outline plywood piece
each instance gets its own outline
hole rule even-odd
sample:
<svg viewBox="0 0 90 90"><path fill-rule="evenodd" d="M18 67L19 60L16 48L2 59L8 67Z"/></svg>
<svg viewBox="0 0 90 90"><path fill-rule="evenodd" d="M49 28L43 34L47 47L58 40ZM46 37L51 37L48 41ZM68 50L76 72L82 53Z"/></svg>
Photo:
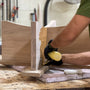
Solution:
<svg viewBox="0 0 90 90"><path fill-rule="evenodd" d="M44 82L57 82L71 80L76 80L81 79L90 78L90 69L73 69L69 68L71 69L63 68L59 68L55 69L57 68L53 69L55 68L49 70L38 79Z"/></svg>
<svg viewBox="0 0 90 90"><path fill-rule="evenodd" d="M43 65L45 61L44 50L47 44L47 28L43 28L45 27L41 28L40 33L41 46L40 47L41 53L41 57L43 61L42 62Z"/></svg>
<svg viewBox="0 0 90 90"><path fill-rule="evenodd" d="M0 63L8 65L21 65L19 66L24 65L30 65L30 61L31 53L30 55L31 43L31 38L30 36L31 32L31 28L29 27L20 25L6 21L3 21L2 24L2 61L0 61Z"/></svg>
<svg viewBox="0 0 90 90"><path fill-rule="evenodd" d="M49 24L44 27L41 28L40 33L41 46L41 48L40 46L41 51L42 62L44 65L46 60L44 54L44 50L47 45L47 28L52 27L56 27L56 21L54 20L52 20Z"/></svg>
<svg viewBox="0 0 90 90"><path fill-rule="evenodd" d="M3 21L2 24L2 52L3 58L1 62L0 60L0 63L10 65L28 65L30 66L31 59L30 61L31 55L31 28L29 27L20 25L6 21ZM88 51L90 50L90 40L88 30L88 28L86 28L75 41L68 46L64 48L60 48L59 51L62 53L76 53ZM55 38L56 36L57 35L64 30L65 27L48 27L44 34L39 35L41 36L41 35L45 38L44 36L48 37L47 38L47 43L50 40ZM45 41L42 42L46 43L46 39ZM43 49L45 46L44 44ZM47 36L46 34L47 31Z"/></svg>
<svg viewBox="0 0 90 90"><path fill-rule="evenodd" d="M40 77L50 68L47 66L43 66L43 67L39 69L34 71L35 70L31 71L33 70L25 70L21 72L23 74L21 75L28 76L36 77Z"/></svg>
<svg viewBox="0 0 90 90"><path fill-rule="evenodd" d="M63 48L59 48L59 51L62 53L78 53L83 52L90 51L90 43L89 30L87 27L77 38L75 41L74 41L69 45ZM48 41L55 38L57 35L63 31L65 27L51 27L53 28L48 28L47 31L47 40L48 38L47 42Z"/></svg>

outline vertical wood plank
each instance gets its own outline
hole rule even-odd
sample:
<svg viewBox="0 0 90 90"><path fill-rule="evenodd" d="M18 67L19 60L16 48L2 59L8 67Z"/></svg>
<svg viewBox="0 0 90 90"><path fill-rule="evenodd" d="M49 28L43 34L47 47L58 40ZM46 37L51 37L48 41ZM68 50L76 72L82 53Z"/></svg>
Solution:
<svg viewBox="0 0 90 90"><path fill-rule="evenodd" d="M39 23L37 22L32 22L31 25L31 30L32 28L31 33L31 70L38 70L40 58L40 47L41 43L39 39L40 27Z"/></svg>
<svg viewBox="0 0 90 90"><path fill-rule="evenodd" d="M36 24L37 23L33 22L31 24L31 70L35 70L36 68Z"/></svg>

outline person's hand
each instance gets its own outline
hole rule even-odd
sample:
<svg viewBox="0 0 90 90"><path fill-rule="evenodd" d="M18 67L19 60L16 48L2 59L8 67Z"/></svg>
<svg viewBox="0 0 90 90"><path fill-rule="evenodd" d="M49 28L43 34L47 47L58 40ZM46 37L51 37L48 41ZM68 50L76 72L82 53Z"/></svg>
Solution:
<svg viewBox="0 0 90 90"><path fill-rule="evenodd" d="M49 53L53 51L57 51L58 49L59 48L54 48L49 44L53 41L51 39L48 43L48 44L45 49L44 52L45 57L49 62L45 65L61 65L63 63L62 60L58 61L56 61L52 59L51 60L51 56L50 58L48 54Z"/></svg>
<svg viewBox="0 0 90 90"><path fill-rule="evenodd" d="M53 51L57 51L58 49L57 48L53 48L50 44L52 41L51 39L48 43L48 44L44 50L44 54L46 59L49 60L53 60L49 57L48 53L52 52Z"/></svg>

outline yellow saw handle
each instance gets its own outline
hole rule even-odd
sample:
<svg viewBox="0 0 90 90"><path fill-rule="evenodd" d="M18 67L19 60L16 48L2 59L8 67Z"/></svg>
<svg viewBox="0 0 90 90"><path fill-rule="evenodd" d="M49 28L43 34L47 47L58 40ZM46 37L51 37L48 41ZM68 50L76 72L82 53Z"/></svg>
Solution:
<svg viewBox="0 0 90 90"><path fill-rule="evenodd" d="M51 51L53 52L48 53L49 57L54 60L56 61L60 61L62 57L61 53L60 53L56 51Z"/></svg>

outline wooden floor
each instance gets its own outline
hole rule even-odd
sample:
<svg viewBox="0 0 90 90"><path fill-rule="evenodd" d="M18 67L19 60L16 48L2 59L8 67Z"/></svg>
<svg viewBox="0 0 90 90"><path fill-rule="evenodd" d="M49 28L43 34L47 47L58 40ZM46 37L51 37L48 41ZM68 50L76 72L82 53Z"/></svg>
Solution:
<svg viewBox="0 0 90 90"><path fill-rule="evenodd" d="M44 83L34 78L29 78L31 77L27 76L28 77L21 75L21 73L16 71L11 68L8 68L4 66L0 65L0 90L31 90L35 89L36 90L36 89L41 90L57 90L55 89L59 90L57 89L62 90L90 90L90 79L76 80L72 80L63 82L53 83Z"/></svg>

